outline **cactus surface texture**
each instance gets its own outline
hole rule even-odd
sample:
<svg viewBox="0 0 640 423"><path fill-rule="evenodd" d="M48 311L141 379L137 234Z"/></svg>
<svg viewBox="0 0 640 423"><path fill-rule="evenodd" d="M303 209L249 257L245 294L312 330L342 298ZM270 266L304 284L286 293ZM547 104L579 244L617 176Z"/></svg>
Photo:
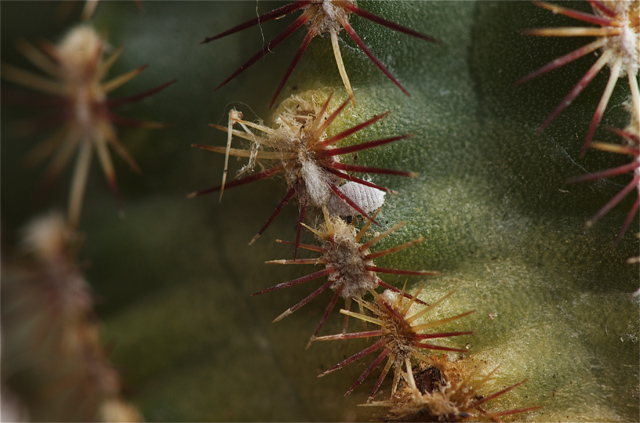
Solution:
<svg viewBox="0 0 640 423"><path fill-rule="evenodd" d="M639 254L638 216L628 217L637 201L631 173L591 179L583 176L633 163L629 153L612 154L604 145L624 145L617 131L638 131L627 74L615 85L584 156L584 140L609 79L608 65L543 131L537 130L593 64L593 57L574 61L521 84L515 83L553 60L587 44L592 38L530 36L529 29L594 26L524 1L357 1L358 7L439 41L430 43L356 16L348 22L411 98L390 81L342 29L336 35L357 106L353 107L338 71L330 34L313 38L270 109L269 105L307 31L299 31L221 88L214 89L297 18L297 13L200 45L200 41L287 3L264 1L100 1L88 22L109 43L106 57L125 46L109 73L113 77L148 64L148 69L113 92L119 97L133 96L177 79L171 87L118 109L119 117L167 124L165 129L118 126L116 135L143 173L136 174L112 152L124 217L120 214L96 162L90 169L76 235L73 267L94 311L83 309L82 319L91 322L92 350L120 383L109 393L121 406L93 416L99 420L129 419L138 414L147 421L367 421L415 414L389 407L364 407L385 363L376 368L348 397L343 396L379 353L318 378L334 365L373 345L378 338L306 344L335 293L330 288L275 325L272 319L328 282L323 277L258 297L251 294L319 270L323 267L265 265L266 260L293 259L294 242L300 210L294 198L251 247L248 243L286 193L288 183L276 177L226 190L221 203L218 194L186 199L187 193L220 184L226 157L189 147L193 144L225 147L228 135L209 124L226 127L231 109L241 111L244 121L277 128L278 105L292 96L332 97L329 111L348 103L326 132L330 138L390 110L389 114L337 143L336 149L412 133L410 138L339 157L350 165L418 173L416 179L381 173L352 174L391 191L362 242L407 221L371 247L371 253L424 239L375 260L377 268L438 271L434 277L385 274L383 280L428 305L456 290L427 316L434 321L475 311L436 330L466 335L433 342L459 351L437 351L439 359L412 369L416 377L427 371L454 375L460 386L491 376L478 391L488 396L512 388L486 402L468 395L457 411L430 415L471 416L509 421L640 421L640 370L638 264L626 262ZM52 130L24 132L25 124L46 114L29 91L5 78L2 82L2 214L2 401L15 416L38 421L88 419L68 414L45 394L73 381L53 382L36 343L28 342L36 320L12 318L28 302L9 289L26 274L37 274L23 251L23 227L53 209L65 214L72 169L65 169L47 192L38 191L46 168L25 166L25 158ZM82 20L83 1L58 20L60 2L1 2L2 63L47 76L18 52L21 40L57 43ZM404 400L418 391L406 375L406 363L392 368L373 398L373 404L387 404L394 389ZM317 336L343 333L341 299ZM624 188L630 193L589 227L584 225ZM590 15L599 2L553 2ZM308 209L303 223L317 229L324 221L321 209ZM227 185L248 160L230 156ZM354 318L349 321L348 333L380 329ZM300 246L316 244L312 230L301 230ZM252 141L234 136L231 147L251 150ZM296 257L306 260L323 255L300 247ZM355 216L355 226L360 229L368 220ZM270 165L258 160L252 173Z"/></svg>

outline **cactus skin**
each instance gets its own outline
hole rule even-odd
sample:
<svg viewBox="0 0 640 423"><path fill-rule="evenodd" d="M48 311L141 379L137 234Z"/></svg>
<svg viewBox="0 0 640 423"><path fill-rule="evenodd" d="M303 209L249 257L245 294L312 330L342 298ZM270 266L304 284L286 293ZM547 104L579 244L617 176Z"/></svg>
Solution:
<svg viewBox="0 0 640 423"><path fill-rule="evenodd" d="M542 40L519 35L527 28L560 26L557 16L524 2L363 2L358 4L376 14L439 38L442 47L420 43L361 21L354 27L413 96L410 100L373 67L361 52L342 51L358 103L358 111L343 118L342 130L384 110L393 110L386 124L362 134L364 140L414 132L416 136L401 146L357 157L360 165L417 170L419 179L375 178L375 182L400 192L385 202L384 222L411 221L380 250L424 235L428 241L380 262L384 267L441 269L441 277L431 279L423 299L428 303L456 288L454 310L477 310L459 330L476 330L468 352L492 368L502 363L495 382L503 387L527 378L528 382L493 402L497 411L529 404L542 405L544 409L517 416L520 421L638 421L638 305L628 298L638 287L637 266L624 263L639 247L631 229L614 251L610 247L630 206L620 205L586 231L583 223L621 188L613 183L564 184L571 176L615 167L615 155L590 151L582 161L578 157L585 134L575 134L574 127L587 128L607 76L593 80L594 94L585 91L542 135L534 131L587 69L561 69L515 89L514 81L578 46L566 40ZM121 181L128 217L121 221L112 212L112 198L97 174L96 191L85 207L81 229L90 234L81 254L93 261L86 277L103 299L97 310L106 322L104 338L117 341L111 358L121 370L132 399L148 420L368 420L374 411L355 407L365 401L375 381L343 400L344 389L362 373L363 367L344 368L342 377L317 379L317 372L343 359L340 343L325 343L304 351L308 336L322 316L326 303L308 304L304 313L274 326L269 321L305 294L296 291L264 303L248 294L298 275L284 267L265 269L262 261L290 254L290 248L275 249L274 238L288 238L298 213L286 209L259 245L245 246L256 230L245 223L254 219L256 205L266 206L282 189L278 184L225 195L225 203L235 207L220 207L213 196L206 205L177 200L202 182L211 183L212 166L221 170L224 162L190 149L189 143L213 143L210 122L225 124L230 101L256 105L256 116L269 116L267 105L298 45L280 46L283 59L258 63L236 81L237 90L211 91L237 67L226 58L241 60L262 46L259 29L229 37L223 46L197 46L203 34L255 17L255 2L145 2L142 16L128 2L103 2L93 16L98 29L107 29L113 45L128 45L114 73L150 62L144 85L134 80L125 88L132 94L175 77L181 80L152 111L144 103L133 106L130 114L175 125L159 134L133 133L131 148L146 176ZM10 121L25 114L2 108L3 242L9 245L33 208L23 198L38 182L16 163L38 139L18 140L10 134ZM46 22L47 3L6 2L2 6L3 52L8 62L16 37L54 39L60 32ZM341 90L329 39L319 39L311 45L280 97L309 89ZM610 107L625 100L625 83L615 90L602 124L622 128L627 124L623 109ZM341 331L341 319L334 319L325 326L328 333ZM600 127L595 136L601 142L617 142ZM277 22L265 29L265 38L280 31ZM364 347L355 345L344 350L350 355ZM258 2L262 12L277 7Z"/></svg>

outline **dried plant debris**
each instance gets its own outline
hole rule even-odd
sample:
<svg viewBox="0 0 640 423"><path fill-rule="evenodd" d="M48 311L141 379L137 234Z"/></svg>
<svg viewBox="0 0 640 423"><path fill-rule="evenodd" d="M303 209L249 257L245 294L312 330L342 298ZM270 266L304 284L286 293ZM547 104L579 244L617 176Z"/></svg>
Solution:
<svg viewBox="0 0 640 423"><path fill-rule="evenodd" d="M547 28L527 30L528 35L551 37L596 37L595 40L551 62L521 79L517 83L523 83L562 66L591 53L598 59L543 123L538 130L543 131L583 90L606 65L610 71L609 79L594 114L580 154L584 155L600 122L618 79L626 75L630 87L633 104L636 109L640 109L640 93L637 80L640 56L640 3L636 0L620 0L606 1L588 0L594 13L585 13L544 2L533 2L538 6L546 9L555 14L560 14L584 22L600 26Z"/></svg>
<svg viewBox="0 0 640 423"><path fill-rule="evenodd" d="M491 380L497 368L486 375L480 374L480 366L472 364L474 360L466 359L451 361L446 357L435 357L430 357L431 364L419 363L417 370L413 372L413 377L403 378L399 389L389 400L372 402L365 405L388 407L389 409L383 420L388 421L454 422L465 421L501 421L501 417L532 411L541 407L531 407L514 409L503 411L489 411L484 408L487 403L526 382L526 380L504 388L490 394L483 394L485 387Z"/></svg>
<svg viewBox="0 0 640 423"><path fill-rule="evenodd" d="M42 93L35 95L27 95L23 93L8 93L3 96L5 101L36 107L50 107L55 109L54 113L29 121L25 126L31 129L44 130L63 125L60 129L34 149L26 159L33 166L53 155L45 176L43 191L51 185L69 161L74 151L78 150L69 203L69 223L76 227L80 217L84 192L93 150L96 150L104 173L121 210L115 174L109 150L109 145L125 160L132 170L140 173L139 167L118 139L113 124L149 128L162 128L164 124L134 120L114 114L112 109L143 99L160 91L176 81L171 81L160 86L133 96L107 99L109 93L129 81L147 67L145 66L103 82L109 70L124 49L120 48L107 58L103 58L106 48L105 42L91 26L81 25L72 29L57 46L45 41L37 47L23 40L18 45L20 52L31 62L46 73L46 77L2 63L2 78Z"/></svg>
<svg viewBox="0 0 640 423"><path fill-rule="evenodd" d="M35 421L143 421L137 410L122 400L120 380L116 371L109 363L100 341L98 328L93 310L93 295L75 260L80 241L78 234L69 228L59 214L52 214L36 220L27 228L23 243L26 262L3 267L2 301L3 365L3 382L12 387L12 375L20 375L23 384L18 384L15 393L21 396L28 409L29 416Z"/></svg>
<svg viewBox="0 0 640 423"><path fill-rule="evenodd" d="M368 312L368 314L352 312L348 310L341 310L341 313L380 326L375 330L318 337L316 341L338 340L379 337L380 339L365 349L353 355L319 375L321 377L340 369L375 351L382 349L382 351L349 389L345 395L349 394L364 381L367 376L387 358L387 361L371 393L369 400L376 394L390 369L394 366L394 377L391 393L392 397L396 392L402 377L413 381L411 358L429 364L434 360L423 354L421 350L450 351L462 352L463 350L424 342L425 340L454 337L473 334L474 332L423 332L462 318L472 313L471 311L446 318L418 324L417 320L423 318L442 302L453 294L453 291L430 305L424 305L420 311L410 314L410 310L423 287L413 297L407 300L402 294L387 289L380 295L371 290L376 300L371 303L356 299ZM405 370L401 370L404 364Z"/></svg>
<svg viewBox="0 0 640 423"><path fill-rule="evenodd" d="M628 155L632 157L631 162L627 164L613 168L590 174L583 175L572 178L569 182L578 182L591 181L631 173L632 177L625 187L608 202L593 216L586 223L587 227L591 226L614 207L630 194L635 191L636 195L636 199L623 224L614 242L614 246L618 244L626 232L637 213L640 201L640 130L637 117L640 110L633 110L633 104L630 108L632 118L629 126L624 130L613 128L608 129L622 138L624 143L620 144L597 142L592 142L590 148L613 153Z"/></svg>
<svg viewBox="0 0 640 423"><path fill-rule="evenodd" d="M223 190L281 174L287 183L288 191L253 239L250 245L263 233L286 204L295 197L300 207L296 238L298 245L303 221L308 207L321 208L328 205L334 195L344 203L378 225L355 200L339 189L341 183L348 181L389 193L396 193L389 189L350 175L345 172L383 174L413 177L418 176L412 172L348 164L340 161L340 156L365 150L409 138L411 134L396 136L362 143L345 147L334 147L338 142L386 117L390 112L383 113L328 138L326 131L348 104L348 99L330 113L327 111L332 95L320 106L315 96L293 96L281 105L283 112L276 118L276 128L241 120L242 114L234 110L230 114L228 127L210 125L228 133L227 147L218 147L193 144L196 148L226 154L222 185L189 194L189 198L219 191L222 197ZM239 178L226 183L226 168L229 155L249 158L248 162L239 173ZM245 149L230 148L233 135L251 142L250 148ZM241 175L252 171L258 162L265 170L246 176ZM237 123L243 130L233 129ZM263 163L270 162L270 167Z"/></svg>
<svg viewBox="0 0 640 423"><path fill-rule="evenodd" d="M334 294L319 324L311 337L307 348L314 341L340 297L345 300L345 308L349 311L352 299L361 300L365 294L381 286L396 292L401 291L378 278L378 273L427 276L438 275L433 271L418 271L383 268L374 265L373 259L403 250L425 240L421 238L373 253L369 250L374 245L400 228L405 222L401 223L361 244L362 238L370 227L371 221L367 222L359 232L353 224L347 224L341 218L330 216L325 209L325 224L316 229L303 225L314 233L320 245L299 244L300 248L321 253L318 258L267 261L268 264L303 264L324 265L324 269L290 281L282 283L256 293L252 295L267 293L299 284L322 277L327 276L327 282L297 304L288 309L273 321L276 322L293 313L328 289L334 290ZM343 333L346 333L348 316L345 316ZM409 298L414 298L409 295L402 293Z"/></svg>
<svg viewBox="0 0 640 423"><path fill-rule="evenodd" d="M300 0L289 4L266 13L212 37L207 37L201 44L207 43L268 21L280 18L298 10L302 11L301 15L290 25L249 59L215 89L217 90L232 80L253 64L263 57L296 31L306 24L308 31L278 87L269 107L273 105L289 77L300 59L314 37L329 33L335 58L342 81L349 96L355 107L355 99L339 48L338 34L343 28L357 45L382 72L407 95L410 96L409 92L401 85L393 75L371 51L349 23L350 17L354 14L397 31L431 42L437 42L436 39L382 18L367 11L357 6L355 0Z"/></svg>

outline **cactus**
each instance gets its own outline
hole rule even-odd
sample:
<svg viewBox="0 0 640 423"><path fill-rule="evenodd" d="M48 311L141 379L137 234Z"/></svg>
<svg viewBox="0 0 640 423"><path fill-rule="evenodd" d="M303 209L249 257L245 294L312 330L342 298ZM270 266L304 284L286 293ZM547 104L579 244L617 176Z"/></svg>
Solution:
<svg viewBox="0 0 640 423"><path fill-rule="evenodd" d="M358 2L358 7L438 39L442 44L424 43L363 19L353 20L352 27L412 97L397 89L345 35L340 35L340 50L358 106L348 106L332 126L335 135L389 109L390 115L354 135L350 144L414 133L411 139L358 153L357 165L418 172L416 179L374 174L372 181L393 191L376 219L385 231L404 219L408 223L375 246L382 250L423 237L426 241L375 261L382 268L439 270L439 276L407 281L410 295L425 281L420 299L430 304L455 289L456 293L434 311L434 320L476 310L462 322L450 322L446 332L474 331L461 354L483 363L485 371L501 366L484 388L492 394L527 378L526 383L484 404L490 414L542 405L541 409L502 418L523 421L637 421L639 417L638 300L630 296L638 287L638 267L626 259L638 255L637 216L614 250L612 245L636 199L629 195L588 229L584 224L631 180L625 175L572 185L568 179L627 164L628 156L590 149L580 158L585 135L607 83L607 73L601 74L541 133L536 130L592 64L576 61L519 86L515 82L556 58L585 44L581 39L525 37L526 29L573 25L568 19L527 2ZM367 420L384 416L385 409L356 406L365 402L378 377L367 378L347 399L342 394L371 363L354 363L327 377L316 376L369 345L364 341L314 343L307 351L304 347L330 299L314 301L274 326L272 318L319 287L306 283L266 297L249 294L309 273L300 266L265 266L264 261L291 256L291 247L274 243L276 238L290 239L298 219L296 207L284 208L267 232L249 248L257 227L282 197L282 182L269 180L225 192L222 204L215 195L187 201L184 197L196 188L219 184L225 157L189 148L193 144L224 146L227 136L208 124L225 126L230 109L242 110L244 120L274 123L268 105L300 42L285 43L215 93L214 88L288 24L277 21L201 46L199 41L282 5L259 2L146 2L140 13L130 2L99 2L90 22L116 46L127 46L112 69L114 76L148 63L147 71L120 88L122 96L133 95L176 78L172 88L119 111L123 115L170 124L169 129L122 128L117 134L144 174L132 174L121 162L115 164L125 217L119 218L108 188L97 173L90 175L79 229L86 237L79 259L92 262L84 273L97 297L95 309L103 323L102 342L114 345L109 359L121 375L123 396L149 421L256 420ZM6 261L28 219L52 207L64 209L67 184L58 184L44 197L33 197L43 173L23 167L22 159L43 134L16 136L16 123L38 115L36 109L2 107L2 194L3 256ZM79 6L63 23L51 19L58 5L50 2L6 2L2 4L2 62L29 69L14 47L19 38L59 40L81 13ZM278 98L313 90L347 100L329 37L319 37L308 47ZM605 126L623 129L628 125L628 83L615 86L592 141L619 144L619 137ZM3 382L19 398L25 385L19 374L7 379L7 366L3 365ZM343 320L332 313L322 333L340 333ZM384 381L375 400L388 399L392 383ZM384 281L401 288L406 278L390 275ZM231 159L229 179L245 164ZM571 3L570 8L590 12L588 2ZM19 87L2 82L3 96ZM313 243L311 235L302 231L301 243Z"/></svg>

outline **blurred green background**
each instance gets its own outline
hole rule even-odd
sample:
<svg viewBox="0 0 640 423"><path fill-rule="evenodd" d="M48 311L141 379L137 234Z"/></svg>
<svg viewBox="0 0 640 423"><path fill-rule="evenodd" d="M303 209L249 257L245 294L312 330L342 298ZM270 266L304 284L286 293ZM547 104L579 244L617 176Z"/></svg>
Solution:
<svg viewBox="0 0 640 423"><path fill-rule="evenodd" d="M492 390L529 378L527 383L491 403L490 410L542 405L543 409L515 417L523 421L638 421L638 303L629 295L638 288L638 267L625 261L638 253L637 218L616 250L610 247L633 201L630 197L587 231L583 223L627 183L625 177L593 183L567 184L567 178L624 163L627 158L591 150L583 160L577 156L609 71L603 72L542 135L534 131L593 62L586 58L516 88L514 81L587 41L521 36L526 28L573 25L572 21L524 2L360 1L361 8L440 39L441 45L427 43L353 16L354 29L413 96L405 97L342 32L341 52L356 95L357 109L347 108L333 132L390 109L392 115L358 134L353 143L413 132L414 138L358 154L358 163L419 172L417 180L388 176L372 176L373 181L398 191L399 196L388 196L381 214L385 229L404 219L408 224L377 247L381 249L424 235L425 243L377 261L381 267L440 270L441 276L427 279L424 301L432 301L456 289L437 316L446 316L474 309L476 313L447 327L477 332L455 345L468 344L468 355L486 362L488 372L501 362ZM315 376L367 344L316 343L308 350L303 349L332 294L326 293L277 325L270 320L320 286L318 281L253 298L251 293L317 270L308 266L266 266L264 260L292 257L292 248L273 241L293 238L297 209L290 204L254 246L246 245L285 193L282 180L262 181L226 191L221 204L216 195L187 200L186 193L219 184L224 156L190 148L191 143L223 145L227 137L207 124L225 125L231 107L243 111L245 119L273 121L267 106L303 35L298 33L216 93L213 89L292 20L291 16L202 46L199 41L283 4L251 1L146 1L141 13L131 1L102 1L91 21L113 46L127 46L110 75L150 64L141 75L113 93L113 97L132 95L176 78L179 82L151 98L118 110L123 116L169 123L165 130L121 129L118 134L144 171L143 177L131 172L119 158L114 159L126 217L121 220L100 169L94 159L80 227L86 237L79 260L91 262L85 274L94 291L105 344L113 345L111 360L121 373L124 394L149 421L299 421L368 420L384 411L361 407L378 376L376 372L348 398L342 396L372 359L368 359L320 379ZM43 170L24 168L21 158L46 135L17 136L14 124L42 111L5 105L2 109L2 242L4 258L10 257L20 237L20 230L30 219L52 208L65 211L71 168L45 197L34 196ZM53 19L59 2L1 2L2 62L33 70L14 48L19 38L57 40L79 20L80 4L64 22ZM279 98L313 89L345 98L328 37L315 39ZM604 126L624 127L628 120L622 105L629 93L625 82L620 80L595 139L617 142ZM416 289L421 278L383 276L384 281ZM323 333L340 332L342 319L334 311ZM569 2L571 7L589 11L587 2ZM47 404L33 414L46 420ZM231 159L230 176L243 164ZM388 396L390 384L387 380L378 397ZM3 81L3 91L17 87Z"/></svg>

